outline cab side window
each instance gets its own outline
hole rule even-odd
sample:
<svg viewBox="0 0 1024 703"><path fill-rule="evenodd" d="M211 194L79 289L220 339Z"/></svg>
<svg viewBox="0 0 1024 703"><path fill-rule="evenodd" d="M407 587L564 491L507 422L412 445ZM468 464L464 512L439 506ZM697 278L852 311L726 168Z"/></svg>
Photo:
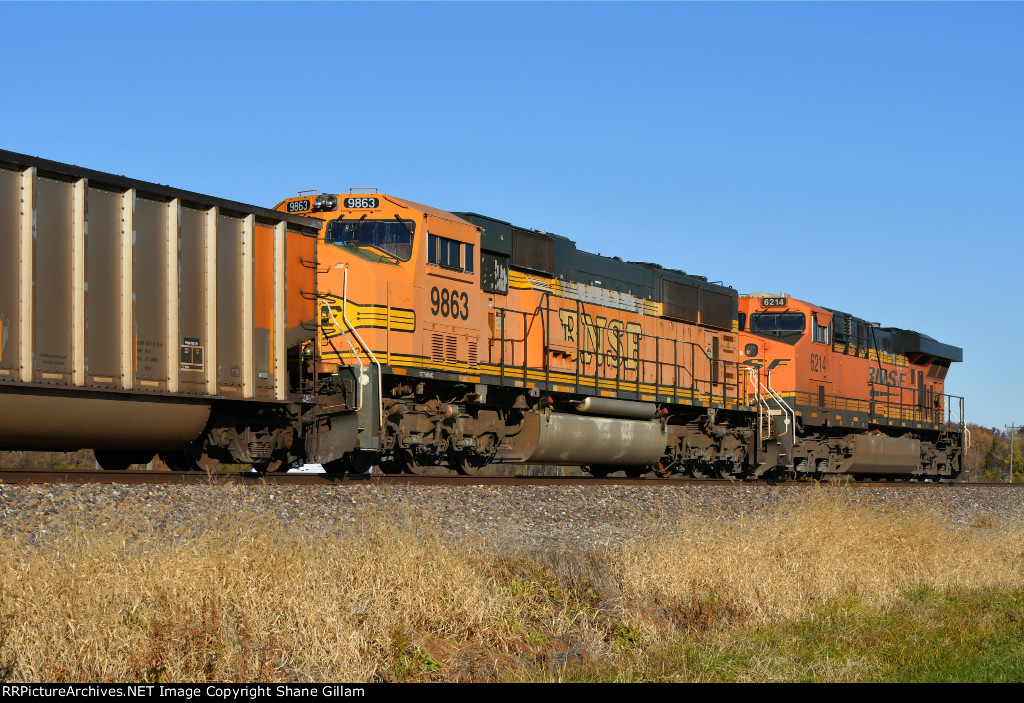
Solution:
<svg viewBox="0 0 1024 703"><path fill-rule="evenodd" d="M427 257L427 263L468 273L474 273L474 245L432 234L428 236Z"/></svg>
<svg viewBox="0 0 1024 703"><path fill-rule="evenodd" d="M823 325L819 324L819 320L817 314L812 314L812 327L813 341L816 342L828 344L830 342L829 325Z"/></svg>

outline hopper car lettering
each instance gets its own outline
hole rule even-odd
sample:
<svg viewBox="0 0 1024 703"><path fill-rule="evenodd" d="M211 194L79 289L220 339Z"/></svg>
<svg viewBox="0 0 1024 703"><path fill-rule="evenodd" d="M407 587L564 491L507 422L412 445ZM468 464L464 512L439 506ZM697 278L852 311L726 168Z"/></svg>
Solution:
<svg viewBox="0 0 1024 703"><path fill-rule="evenodd" d="M781 293L741 295L734 289L676 269L587 253L573 240L471 212L448 211L383 193L300 194L267 209L0 150L0 448L29 450L93 448L103 468L119 468L160 455L174 469L215 469L223 463L248 464L262 471L284 470L298 463L321 463L330 471L420 472L437 464L470 475L493 463L578 464L597 477L612 472L749 479L837 475L913 479L953 479L960 471L965 432L962 398L945 393L944 376L963 351L916 332L876 324Z"/></svg>

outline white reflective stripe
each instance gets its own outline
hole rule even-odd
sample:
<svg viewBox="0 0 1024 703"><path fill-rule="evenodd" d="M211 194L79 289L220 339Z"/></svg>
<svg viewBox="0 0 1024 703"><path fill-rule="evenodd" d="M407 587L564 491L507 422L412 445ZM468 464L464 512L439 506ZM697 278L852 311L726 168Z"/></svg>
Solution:
<svg viewBox="0 0 1024 703"><path fill-rule="evenodd" d="M239 277L241 285L241 343L242 387L243 397L250 398L254 395L254 347L253 343L254 325L254 214L243 216L241 231L241 256L238 264L241 268Z"/></svg>
<svg viewBox="0 0 1024 703"><path fill-rule="evenodd" d="M180 199L174 198L167 205L165 256L166 309L165 349L167 368L167 390L172 393L178 392L180 387L179 338L180 331L179 308L179 264L180 218Z"/></svg>
<svg viewBox="0 0 1024 703"><path fill-rule="evenodd" d="M23 383L32 381L33 373L32 359L34 335L33 312L33 276L35 232L36 169L32 167L22 172L21 183L21 213L19 233L19 332L20 346L19 351L20 379Z"/></svg>
<svg viewBox="0 0 1024 703"><path fill-rule="evenodd" d="M72 279L71 302L71 333L72 380L75 386L83 386L85 382L85 302L86 199L88 184L86 179L80 179L73 184L72 207L71 256Z"/></svg>
<svg viewBox="0 0 1024 703"><path fill-rule="evenodd" d="M133 333L134 326L133 309L133 249L135 237L135 205L136 193L135 189L129 189L122 194L121 205L120 267L119 275L120 297L119 305L120 313L120 371L122 388L129 389L134 387L136 358Z"/></svg>
<svg viewBox="0 0 1024 703"><path fill-rule="evenodd" d="M217 374L217 282L216 280L218 209L215 205L207 211L204 244L205 248L205 299L206 315L204 335L205 346L204 355L204 371L206 375L207 394L216 396L219 392Z"/></svg>

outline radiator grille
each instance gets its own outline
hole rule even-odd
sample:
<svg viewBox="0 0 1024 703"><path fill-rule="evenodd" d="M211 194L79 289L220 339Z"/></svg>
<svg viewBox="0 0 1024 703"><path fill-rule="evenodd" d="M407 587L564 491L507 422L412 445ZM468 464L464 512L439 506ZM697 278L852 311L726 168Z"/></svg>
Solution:
<svg viewBox="0 0 1024 703"><path fill-rule="evenodd" d="M663 311L661 316L691 323L699 323L706 326L727 330L732 329L736 305L734 296L709 289L702 289L694 285L663 279L662 292Z"/></svg>
<svg viewBox="0 0 1024 703"><path fill-rule="evenodd" d="M731 329L735 310L735 305L732 296L710 290L702 290L700 298L701 308L701 322L705 325L722 329Z"/></svg>

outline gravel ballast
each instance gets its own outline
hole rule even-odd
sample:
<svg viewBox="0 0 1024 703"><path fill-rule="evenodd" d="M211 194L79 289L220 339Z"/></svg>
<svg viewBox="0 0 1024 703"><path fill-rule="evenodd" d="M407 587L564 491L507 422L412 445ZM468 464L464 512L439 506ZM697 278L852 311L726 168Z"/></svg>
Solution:
<svg viewBox="0 0 1024 703"><path fill-rule="evenodd" d="M458 486L360 485L356 486L192 485L47 485L0 485L0 534L25 543L44 541L71 530L110 529L130 521L146 525L157 538L200 533L212 515L236 515L263 525L295 525L297 529L328 537L382 516L399 523L406 521L429 522L443 537L458 541L472 538L508 551L548 547L571 548L619 545L650 534L685 531L688 526L720 523L723 529L772 509L802 491L827 490L855 505L875 505L901 513L935 511L955 527L998 529L1024 523L1024 492L999 486L960 486L956 485L824 487L740 485L736 486Z"/></svg>

